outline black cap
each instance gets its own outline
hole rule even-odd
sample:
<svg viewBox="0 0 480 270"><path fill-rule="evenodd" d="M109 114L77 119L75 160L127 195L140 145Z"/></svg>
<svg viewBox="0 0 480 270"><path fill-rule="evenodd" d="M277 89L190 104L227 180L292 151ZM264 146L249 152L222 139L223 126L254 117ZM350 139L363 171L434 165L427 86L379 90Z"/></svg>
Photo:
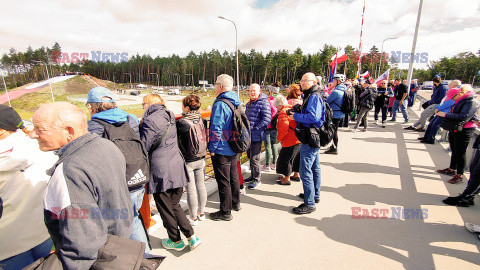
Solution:
<svg viewBox="0 0 480 270"><path fill-rule="evenodd" d="M12 108L2 104L0 104L0 128L9 131L15 131L20 128L21 129L25 128L22 120L18 113Z"/></svg>

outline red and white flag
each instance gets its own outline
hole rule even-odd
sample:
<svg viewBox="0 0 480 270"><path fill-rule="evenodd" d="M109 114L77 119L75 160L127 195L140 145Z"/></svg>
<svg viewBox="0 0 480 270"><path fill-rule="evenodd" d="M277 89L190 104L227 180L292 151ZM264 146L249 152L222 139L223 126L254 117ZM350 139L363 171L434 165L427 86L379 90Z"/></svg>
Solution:
<svg viewBox="0 0 480 270"><path fill-rule="evenodd" d="M360 78L361 77L365 78L369 76L369 71L364 72L366 73L360 74Z"/></svg>
<svg viewBox="0 0 480 270"><path fill-rule="evenodd" d="M382 74L376 79L374 83L376 83L376 84L381 81L383 80L387 80L389 79L389 75L390 69L387 70L387 71Z"/></svg>
<svg viewBox="0 0 480 270"><path fill-rule="evenodd" d="M336 62L336 64L339 64L347 60L348 60L348 56L342 48L341 50L337 51L337 53L336 54L332 56L330 66L333 66L335 63ZM335 60L336 58L336 61Z"/></svg>

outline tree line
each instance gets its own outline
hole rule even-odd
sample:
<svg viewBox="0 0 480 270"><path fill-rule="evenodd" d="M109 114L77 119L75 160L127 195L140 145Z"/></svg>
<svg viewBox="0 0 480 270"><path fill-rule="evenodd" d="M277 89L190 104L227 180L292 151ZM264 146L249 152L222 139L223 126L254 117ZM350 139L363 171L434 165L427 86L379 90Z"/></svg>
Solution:
<svg viewBox="0 0 480 270"><path fill-rule="evenodd" d="M11 71L6 78L8 88L17 87L24 84L41 80L47 78L44 66L31 60L43 61L48 64L50 76L54 76L67 72L83 72L98 78L128 84L131 79L132 84L141 83L157 84L157 74L160 85L166 86L181 85L192 85L192 81L197 87L200 80L205 80L209 83L214 83L215 78L222 73L226 73L236 77L236 60L235 53L213 49L209 52L204 51L199 53L191 52L184 57L174 54L164 57L158 56L154 58L149 55L134 55L129 57L128 61L118 62L101 62L88 60L77 63L67 63L59 60L62 56L61 46L56 42L51 48L43 46L34 50L29 46L25 52L18 51L13 48L2 56L0 63L4 69ZM303 74L310 71L327 79L331 69L330 60L340 48L326 44L317 53L305 54L299 47L291 53L287 50L271 51L265 54L252 49L248 52L239 51L239 77L241 86L253 83L269 84L277 81L285 85L299 82ZM460 79L465 82L470 82L477 73L480 66L480 58L473 53L465 52L450 58L445 57L437 61L430 61L427 69L414 70L414 77L421 81L430 80L437 74L446 75L447 79ZM380 53L377 47L373 46L370 51L362 54L361 59L361 73L368 70L371 76L375 75L377 69L380 68L379 75L391 67L391 76L406 78L407 70L398 69L395 59L387 53ZM337 73L346 74L348 78L354 78L356 73L359 53L353 46L348 45L344 49L349 59L337 66Z"/></svg>

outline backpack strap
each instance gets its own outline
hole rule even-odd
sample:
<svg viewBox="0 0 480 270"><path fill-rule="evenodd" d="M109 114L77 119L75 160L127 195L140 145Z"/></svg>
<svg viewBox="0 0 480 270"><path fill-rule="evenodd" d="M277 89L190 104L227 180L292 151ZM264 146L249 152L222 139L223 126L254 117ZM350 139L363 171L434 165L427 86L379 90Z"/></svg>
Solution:
<svg viewBox="0 0 480 270"><path fill-rule="evenodd" d="M167 128L167 129L162 136L154 141L151 147L148 152L149 156L153 155L152 154L165 139L168 134L170 129L173 124L172 123L170 118L169 124Z"/></svg>
<svg viewBox="0 0 480 270"><path fill-rule="evenodd" d="M228 99L222 98L223 99L219 99L219 101L222 101L228 105L233 112L236 108Z"/></svg>

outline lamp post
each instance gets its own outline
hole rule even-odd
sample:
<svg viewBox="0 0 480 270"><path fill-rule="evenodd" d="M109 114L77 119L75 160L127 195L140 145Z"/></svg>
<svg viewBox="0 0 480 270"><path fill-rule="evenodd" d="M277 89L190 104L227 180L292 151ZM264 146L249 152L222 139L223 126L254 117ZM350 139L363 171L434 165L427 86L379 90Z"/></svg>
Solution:
<svg viewBox="0 0 480 270"><path fill-rule="evenodd" d="M40 63L44 65L45 66L48 79L49 86L51 91L52 102L55 102L52 88L51 86L49 74L47 64L45 62L37 60L30 60L35 63Z"/></svg>
<svg viewBox="0 0 480 270"><path fill-rule="evenodd" d="M192 76L192 94L196 94L194 92L194 79L193 74L185 74L188 76Z"/></svg>
<svg viewBox="0 0 480 270"><path fill-rule="evenodd" d="M126 73L124 74L127 75L128 74L130 79L130 91L132 88L131 75L131 73Z"/></svg>
<svg viewBox="0 0 480 270"><path fill-rule="evenodd" d="M11 106L11 104L9 96L6 85L4 78L4 76L2 72L1 74L2 78L6 94L9 105L10 108Z"/></svg>
<svg viewBox="0 0 480 270"><path fill-rule="evenodd" d="M393 40L398 38L399 37L395 37L391 38L387 38L383 40L381 49L380 60L378 69L378 73L376 70L375 76L377 79L380 74L381 70L382 59L383 57L383 52L384 42L387 40Z"/></svg>
<svg viewBox="0 0 480 270"><path fill-rule="evenodd" d="M150 73L152 76L153 74L156 75L157 79L157 91L159 91L159 75L156 73Z"/></svg>
<svg viewBox="0 0 480 270"><path fill-rule="evenodd" d="M235 28L236 40L235 50L236 56L236 66L237 72L236 76L237 86L237 95L239 95L239 69L238 52L238 33L237 28L235 22L222 16L218 16L218 18L232 22Z"/></svg>

